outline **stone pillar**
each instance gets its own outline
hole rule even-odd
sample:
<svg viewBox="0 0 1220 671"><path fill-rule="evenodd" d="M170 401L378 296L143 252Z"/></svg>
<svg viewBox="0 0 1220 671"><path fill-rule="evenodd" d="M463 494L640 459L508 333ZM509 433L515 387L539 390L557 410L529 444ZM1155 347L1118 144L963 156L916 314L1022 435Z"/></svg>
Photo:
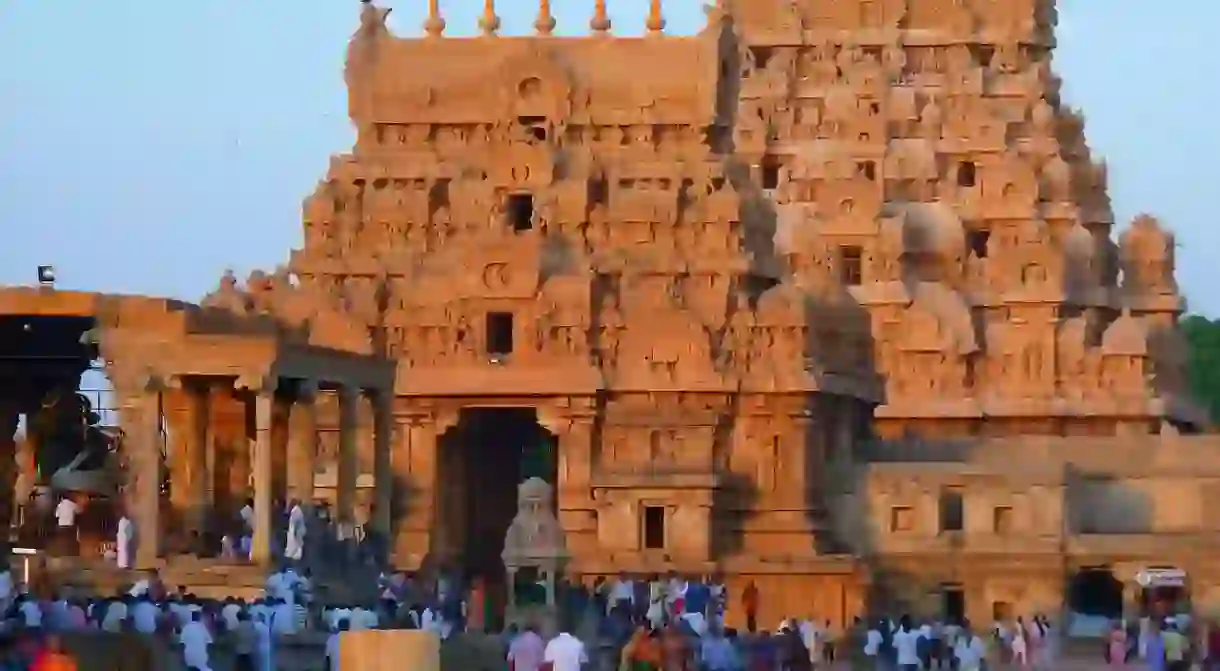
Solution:
<svg viewBox="0 0 1220 671"><path fill-rule="evenodd" d="M274 403L274 389L265 388L254 390L254 415L255 433L252 466L254 489L254 523L252 560L257 563L268 563L273 558L273 537L274 532L273 461L272 427Z"/></svg>
<svg viewBox="0 0 1220 671"><path fill-rule="evenodd" d="M336 513L338 522L350 526L354 521L355 488L357 475L357 452L356 435L360 397L357 389L345 385L339 389L339 411L340 417L336 491Z"/></svg>
<svg viewBox="0 0 1220 671"><path fill-rule="evenodd" d="M193 494L195 473L190 466L195 453L201 446L197 441L195 426L195 415L196 409L189 386L167 392L162 399L162 408L169 431L169 443L166 456L170 489L167 530L172 536L186 535L188 523L191 519L191 509L195 500Z"/></svg>
<svg viewBox="0 0 1220 671"><path fill-rule="evenodd" d="M287 471L288 498L306 504L313 500L318 447L317 415L316 410L317 387L315 382L301 382L297 388L295 398L290 410L288 438Z"/></svg>
<svg viewBox="0 0 1220 671"><path fill-rule="evenodd" d="M595 511L596 507L592 497L592 482L594 417L581 415L570 418L566 425L545 426L558 435L558 482L552 483L555 488L557 505L557 515L570 551L578 555L595 551L598 547Z"/></svg>
<svg viewBox="0 0 1220 671"><path fill-rule="evenodd" d="M399 426L402 436L402 448L393 450L391 461L395 479L404 490L399 494L403 508L393 541L394 563L403 568L416 568L433 548L436 540L432 535L437 502L435 485L438 463L438 433L436 425L426 416L415 416L401 419Z"/></svg>
<svg viewBox="0 0 1220 671"><path fill-rule="evenodd" d="M806 412L799 412L781 420L782 424L776 428L780 439L781 462L784 466L783 471L778 474L780 495L785 505L793 509L808 511L821 496L822 483L818 481L814 474L821 471L816 462L816 455L811 452L819 447L813 433L817 428L812 419ZM804 521L808 522L807 514Z"/></svg>
<svg viewBox="0 0 1220 671"><path fill-rule="evenodd" d="M124 436L122 448L127 469L124 494L126 513L134 522L136 539L135 568L154 568L161 554L162 534L160 519L161 464L161 408L158 381L142 376L137 379L124 381L113 376L112 381L115 386Z"/></svg>
<svg viewBox="0 0 1220 671"><path fill-rule="evenodd" d="M204 438L202 460L202 476L200 484L200 507L210 519L215 513L216 482L217 422L215 408L217 391L213 383L208 382L201 392L200 402L202 407L201 418L206 424L207 430ZM214 527L209 530L215 531Z"/></svg>
<svg viewBox="0 0 1220 671"><path fill-rule="evenodd" d="M184 456L188 497L184 504L184 509L187 513L187 523L191 529L203 533L207 527L211 489L208 450L213 445L210 416L211 397L209 388L189 388L186 392L188 396L190 422L182 444L186 450Z"/></svg>
<svg viewBox="0 0 1220 671"><path fill-rule="evenodd" d="M4 494L0 497L0 524L15 520L14 513L24 501L15 500L17 479L19 468L15 437L20 419L20 404L10 399L0 399L0 485Z"/></svg>
<svg viewBox="0 0 1220 671"><path fill-rule="evenodd" d="M392 470L392 439L394 427L393 414L393 391L379 390L373 395L374 431L374 462L373 466L375 493L375 501L372 524L382 541L388 543L391 535L394 481L394 474Z"/></svg>

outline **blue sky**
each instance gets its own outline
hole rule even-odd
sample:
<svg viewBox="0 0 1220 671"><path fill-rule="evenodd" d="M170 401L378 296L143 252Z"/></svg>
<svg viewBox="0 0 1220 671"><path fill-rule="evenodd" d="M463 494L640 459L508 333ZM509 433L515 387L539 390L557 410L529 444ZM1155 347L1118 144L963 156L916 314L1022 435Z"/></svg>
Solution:
<svg viewBox="0 0 1220 671"><path fill-rule="evenodd" d="M62 287L170 295L194 300L213 287L226 266L243 273L254 267L275 267L301 239L299 202L326 169L328 154L345 150L352 141L341 74L343 51L358 14L357 0L225 0L153 2L146 0L3 0L0 4L0 258L0 283L30 283L38 263L56 264ZM1179 279L1195 310L1220 317L1220 291L1209 291L1220 234L1207 212L1216 195L1212 157L1220 156L1220 141L1205 111L1220 109L1220 54L1212 30L1220 20L1220 4L1191 0L1060 0L1061 26L1057 70L1067 78L1067 100L1086 111L1090 143L1111 162L1111 191L1121 221L1143 210L1157 214L1178 233ZM562 34L584 32L594 0L552 0ZM418 33L426 0L383 0L400 35ZM692 32L703 22L699 0L665 0L671 32ZM529 33L537 2L498 0L506 34ZM473 33L481 1L442 0L452 35ZM648 0L608 0L618 32L640 32Z"/></svg>

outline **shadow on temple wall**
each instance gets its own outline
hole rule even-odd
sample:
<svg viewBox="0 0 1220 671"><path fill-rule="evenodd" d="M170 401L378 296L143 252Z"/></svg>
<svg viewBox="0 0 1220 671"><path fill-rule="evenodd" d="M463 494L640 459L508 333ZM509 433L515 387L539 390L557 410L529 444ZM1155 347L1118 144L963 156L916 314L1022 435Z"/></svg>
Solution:
<svg viewBox="0 0 1220 671"><path fill-rule="evenodd" d="M1156 532L1156 501L1151 492L1141 488L1142 479L1134 479L1087 471L1067 463L1064 467L1064 530L1070 534L1147 534Z"/></svg>
<svg viewBox="0 0 1220 671"><path fill-rule="evenodd" d="M714 557L724 557L740 555L746 551L742 532L746 519L758 498L758 492L753 480L745 475L733 473L726 473L721 476L719 485L713 492L713 504L711 548Z"/></svg>

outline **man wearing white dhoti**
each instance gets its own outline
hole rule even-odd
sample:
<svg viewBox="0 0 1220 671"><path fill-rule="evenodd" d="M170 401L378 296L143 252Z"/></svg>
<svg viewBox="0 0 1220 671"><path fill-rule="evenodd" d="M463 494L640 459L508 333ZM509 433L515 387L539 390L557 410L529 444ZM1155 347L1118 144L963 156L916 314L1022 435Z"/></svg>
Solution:
<svg viewBox="0 0 1220 671"><path fill-rule="evenodd" d="M134 525L131 519L124 513L118 521L115 547L117 564L119 568L127 569L131 568L132 550L134 538Z"/></svg>
<svg viewBox="0 0 1220 671"><path fill-rule="evenodd" d="M289 515L285 547L285 557L292 561L301 561L303 554L306 531L306 518L300 503L294 500Z"/></svg>

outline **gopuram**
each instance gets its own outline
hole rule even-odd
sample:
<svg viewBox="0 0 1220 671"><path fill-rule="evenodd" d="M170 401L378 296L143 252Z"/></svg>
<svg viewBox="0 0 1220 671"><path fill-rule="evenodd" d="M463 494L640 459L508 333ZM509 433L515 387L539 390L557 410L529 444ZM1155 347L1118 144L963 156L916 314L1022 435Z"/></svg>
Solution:
<svg viewBox="0 0 1220 671"><path fill-rule="evenodd" d="M1207 420L1184 393L1185 345L1175 326L1184 304L1174 280L1174 238L1151 216L1139 216L1114 240L1106 167L1089 154L1082 114L1065 106L1051 64L1056 16L1053 0L724 0L708 8L706 24L696 36L666 36L661 1L653 0L644 37L614 37L604 0L597 0L587 37L556 37L548 0L541 0L533 36L501 36L494 3L487 0L479 38L448 38L439 1L431 0L422 38L391 35L386 10L365 2L347 52L346 75L356 146L338 157L304 205L304 242L284 271L240 285L230 277L191 314L264 324L269 358L277 338L296 338L295 370L266 363L250 385L231 371L222 393L167 396L210 400L211 422L204 464L247 463L242 403L284 404L317 393L319 411L299 426L316 448L339 434L345 447L300 452L339 455L346 502L354 473L374 472L379 516L398 566L459 565L480 573L497 569L521 482L535 476L552 485L570 575L681 572L725 577L738 619L745 586L757 586L762 620L813 612L842 622L871 608L990 618L1100 602L1133 611L1163 587L1205 609L1220 604L1220 569L1207 559L1219 544L1220 440L1200 434ZM378 413L351 411L353 389L375 387L380 363L392 366L393 394L381 393ZM195 335L219 360L232 359L243 339ZM327 356L369 373L366 379L323 380ZM208 469L185 466L175 444L166 449L171 482ZM220 369L197 370L167 361L165 378L218 376ZM257 427L287 426L292 412L263 410ZM311 471L290 459L283 465L298 490ZM211 489L199 486L218 505L241 488ZM343 334L311 346L300 334ZM256 459L267 482L280 470Z"/></svg>

